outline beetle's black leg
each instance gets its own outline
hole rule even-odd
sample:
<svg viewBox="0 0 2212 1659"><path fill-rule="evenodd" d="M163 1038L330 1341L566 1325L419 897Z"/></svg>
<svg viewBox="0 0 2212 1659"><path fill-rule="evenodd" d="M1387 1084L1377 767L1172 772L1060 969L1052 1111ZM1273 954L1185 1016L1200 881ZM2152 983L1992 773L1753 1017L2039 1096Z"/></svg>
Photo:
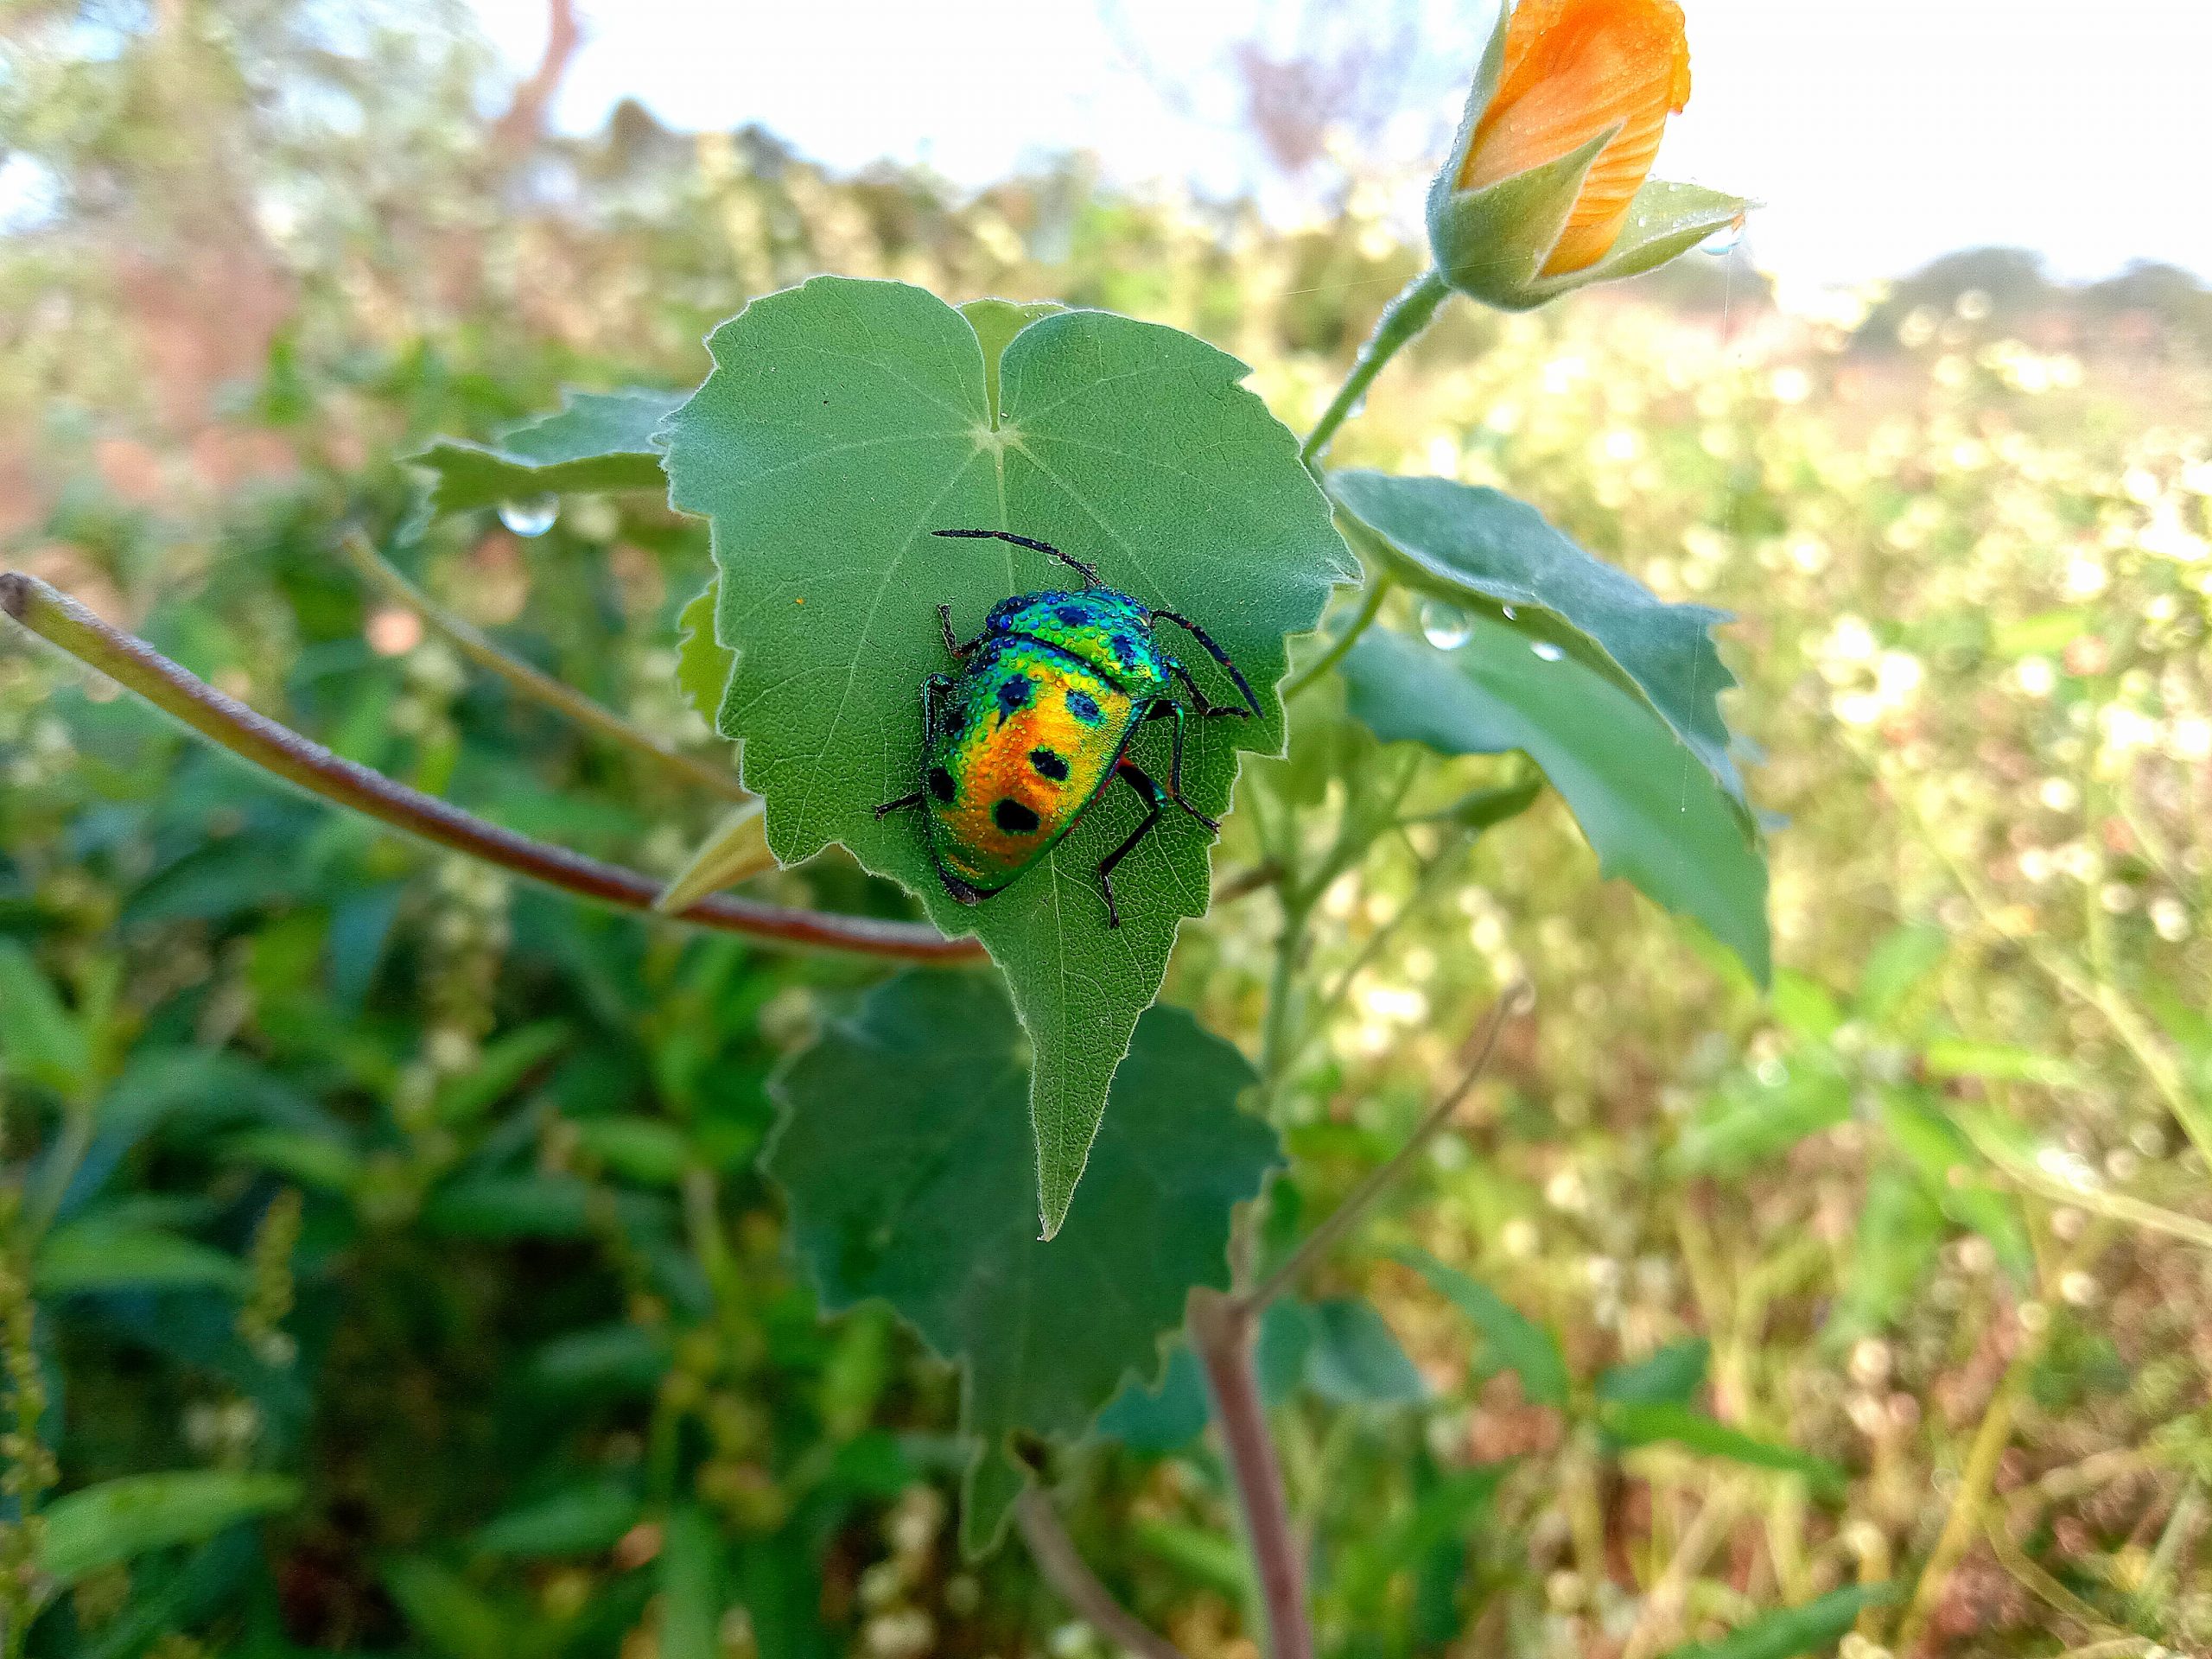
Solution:
<svg viewBox="0 0 2212 1659"><path fill-rule="evenodd" d="M1117 764L1116 775L1129 785L1147 804L1146 815L1134 830L1098 863L1097 873L1107 908L1109 929L1117 929L1121 924L1110 880L1112 870L1157 825L1162 815L1163 791L1154 779L1134 762L1124 759Z"/></svg>
<svg viewBox="0 0 2212 1659"><path fill-rule="evenodd" d="M1100 585L1096 566L1075 558L1047 543L1001 531L973 529L946 529L931 531L933 536L952 538L997 539L1047 555L1082 575L1088 588Z"/></svg>
<svg viewBox="0 0 2212 1659"><path fill-rule="evenodd" d="M957 640L952 626L950 605L941 603L938 608L943 641L947 652L957 660L963 660L985 641L986 634L963 644Z"/></svg>
<svg viewBox="0 0 2212 1659"><path fill-rule="evenodd" d="M1173 611L1159 610L1152 613L1154 620L1172 621L1189 632L1230 675L1245 700L1252 717L1260 717L1262 713L1260 702L1243 674L1228 655L1199 625ZM1229 714L1239 712L1227 708L1213 709L1210 708L1200 712Z"/></svg>
<svg viewBox="0 0 2212 1659"><path fill-rule="evenodd" d="M1169 659L1169 672L1182 684L1192 700L1192 711L1202 717L1225 715L1239 717L1248 717L1246 709L1229 705L1221 705L1212 702L1188 671L1180 663Z"/></svg>
<svg viewBox="0 0 2212 1659"><path fill-rule="evenodd" d="M1150 704L1141 719L1150 720L1166 717L1173 719L1171 754L1171 772L1167 798L1211 832L1219 832L1219 823L1191 805L1184 796L1181 772L1188 718L1191 711L1173 698L1160 697ZM1204 714L1209 711L1202 707L1197 712Z"/></svg>
<svg viewBox="0 0 2212 1659"><path fill-rule="evenodd" d="M929 676L923 682L921 691L925 750L934 740L938 730L939 699L954 683L950 677L940 674ZM925 804L925 794L918 791L878 806L874 814L879 820L893 811Z"/></svg>

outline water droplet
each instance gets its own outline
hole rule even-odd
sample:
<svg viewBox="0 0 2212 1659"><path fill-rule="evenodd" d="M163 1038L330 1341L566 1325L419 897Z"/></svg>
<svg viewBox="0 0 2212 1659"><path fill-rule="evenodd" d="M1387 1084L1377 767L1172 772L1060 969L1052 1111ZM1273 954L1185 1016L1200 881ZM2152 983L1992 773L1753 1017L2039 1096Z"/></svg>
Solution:
<svg viewBox="0 0 2212 1659"><path fill-rule="evenodd" d="M529 498L507 500L499 505L497 514L504 526L517 536L529 538L543 536L553 527L559 515L560 505L556 495L545 494Z"/></svg>
<svg viewBox="0 0 2212 1659"><path fill-rule="evenodd" d="M1517 613L1516 607L1510 604L1503 604L1501 608L1504 618L1509 620L1517 620Z"/></svg>
<svg viewBox="0 0 2212 1659"><path fill-rule="evenodd" d="M1740 216L1733 223L1713 233L1699 245L1699 251L1713 256L1724 257L1733 253L1744 241L1745 220Z"/></svg>
<svg viewBox="0 0 2212 1659"><path fill-rule="evenodd" d="M1466 614L1457 607L1438 601L1423 601L1420 610L1420 622L1424 637L1436 649L1453 652L1465 645L1471 636L1471 625Z"/></svg>
<svg viewBox="0 0 2212 1659"><path fill-rule="evenodd" d="M1548 641L1533 642L1530 648L1534 655L1541 660L1548 662L1557 662L1563 659L1564 652L1560 646Z"/></svg>

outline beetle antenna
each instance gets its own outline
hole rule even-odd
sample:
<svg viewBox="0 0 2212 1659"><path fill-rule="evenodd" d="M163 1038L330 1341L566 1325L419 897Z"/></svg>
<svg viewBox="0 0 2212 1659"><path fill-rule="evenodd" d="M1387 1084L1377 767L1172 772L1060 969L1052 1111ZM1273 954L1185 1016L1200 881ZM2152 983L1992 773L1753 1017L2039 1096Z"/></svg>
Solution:
<svg viewBox="0 0 2212 1659"><path fill-rule="evenodd" d="M1178 613L1166 610L1157 610L1151 613L1154 620L1173 622L1189 632L1229 674L1244 699L1253 718L1262 718L1260 702L1243 672L1228 655L1200 626Z"/></svg>
<svg viewBox="0 0 2212 1659"><path fill-rule="evenodd" d="M954 538L996 539L1045 554L1083 575L1087 587L1100 586L1096 568L1093 565L1077 559L1047 543L1002 531L982 529L943 529L931 531L933 536Z"/></svg>

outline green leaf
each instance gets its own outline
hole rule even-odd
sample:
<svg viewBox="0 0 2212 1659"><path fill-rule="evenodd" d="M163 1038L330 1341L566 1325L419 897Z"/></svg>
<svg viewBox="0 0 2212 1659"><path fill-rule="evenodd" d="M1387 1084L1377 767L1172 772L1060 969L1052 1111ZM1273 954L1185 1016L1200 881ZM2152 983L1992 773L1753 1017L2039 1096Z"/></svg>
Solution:
<svg viewBox="0 0 2212 1659"><path fill-rule="evenodd" d="M67 1096L75 1093L89 1079L89 1050L84 1032L65 1007L29 951L11 939L0 939L0 1032L6 1033L6 1043L0 1046L0 1075L17 1077Z"/></svg>
<svg viewBox="0 0 2212 1659"><path fill-rule="evenodd" d="M503 1659L515 1652L514 1629L510 1612L446 1567L422 1557L404 1557L389 1562L383 1570L384 1585L411 1629L450 1659Z"/></svg>
<svg viewBox="0 0 2212 1659"><path fill-rule="evenodd" d="M683 607L677 618L679 630L677 680L687 699L710 727L716 725L734 662L734 654L722 646L715 637L715 619L718 604L719 582L716 578Z"/></svg>
<svg viewBox="0 0 2212 1659"><path fill-rule="evenodd" d="M1770 1084L1749 1074L1732 1077L1694 1110L1672 1152L1671 1161L1684 1173L1738 1176L1810 1136L1851 1119L1853 1085L1827 1051L1815 1050L1793 1055L1780 1081Z"/></svg>
<svg viewBox="0 0 2212 1659"><path fill-rule="evenodd" d="M41 1296L132 1290L209 1288L242 1295L251 1280L248 1268L235 1257L176 1233L156 1228L113 1224L94 1217L54 1229L41 1243L33 1263L33 1288Z"/></svg>
<svg viewBox="0 0 2212 1659"><path fill-rule="evenodd" d="M1758 1440L1681 1404L1664 1402L1610 1402L1599 1412L1600 1425L1615 1440L1631 1447L1671 1441L1699 1452L1746 1465L1803 1475L1815 1488L1830 1495L1840 1493L1848 1483L1843 1469L1817 1456Z"/></svg>
<svg viewBox="0 0 2212 1659"><path fill-rule="evenodd" d="M1771 995L1771 1006L1776 1022L1792 1035L1813 1043L1824 1043L1832 1039L1845 1022L1846 1015L1826 988L1808 976L1784 969L1775 976Z"/></svg>
<svg viewBox="0 0 2212 1659"><path fill-rule="evenodd" d="M1854 1006L1855 1016L1879 1028L1887 1028L1904 1006L1941 966L1949 947L1948 937L1942 929L1912 924L1892 931L1875 944L1862 969Z"/></svg>
<svg viewBox="0 0 2212 1659"><path fill-rule="evenodd" d="M1471 1320L1489 1344L1491 1356L1499 1366L1516 1372L1525 1397L1533 1402L1566 1408L1569 1395L1569 1377L1563 1354L1550 1332L1517 1310L1486 1286L1420 1251L1400 1251L1395 1258L1415 1270Z"/></svg>
<svg viewBox="0 0 2212 1659"><path fill-rule="evenodd" d="M365 1166L359 1154L343 1141L327 1135L283 1128L247 1130L222 1142L223 1157L267 1169L303 1185L340 1193L352 1192L362 1178Z"/></svg>
<svg viewBox="0 0 2212 1659"><path fill-rule="evenodd" d="M1372 1618L1393 1574L1420 1567L1438 1547L1463 1538L1475 1520L1487 1510L1509 1465L1500 1463L1453 1471L1429 1485L1402 1520L1347 1550L1335 1590L1336 1596Z"/></svg>
<svg viewBox="0 0 2212 1659"><path fill-rule="evenodd" d="M1716 1643L1693 1643L1670 1649L1662 1659L1797 1659L1798 1656L1824 1652L1850 1631L1865 1609L1896 1599L1897 1586L1883 1583L1847 1586L1800 1606L1764 1613Z"/></svg>
<svg viewBox="0 0 2212 1659"><path fill-rule="evenodd" d="M1252 1198L1279 1157L1274 1131L1236 1106L1254 1077L1243 1057L1177 1008L1148 1011L1114 1084L1112 1107L1094 1151L1084 1196L1053 1243L1037 1240L1022 1198L1029 1182L1021 1036L1001 990L985 976L922 973L902 976L870 993L854 1016L833 1023L775 1084L782 1113L765 1166L788 1195L794 1244L829 1311L875 1296L888 1301L938 1356L964 1365L961 1428L982 1443L969 1470L963 1537L971 1552L991 1546L1025 1475L1007 1444L1012 1432L1075 1439L1129 1376L1153 1378L1162 1370L1162 1339L1179 1326L1190 1288L1227 1284L1226 1247L1232 1205Z"/></svg>
<svg viewBox="0 0 2212 1659"><path fill-rule="evenodd" d="M1704 1338L1688 1338L1664 1346L1643 1360L1608 1368L1598 1378L1595 1392L1600 1402L1623 1404L1686 1403L1703 1386L1709 1360L1710 1345Z"/></svg>
<svg viewBox="0 0 2212 1659"><path fill-rule="evenodd" d="M527 1375L534 1383L547 1389L644 1393L657 1386L672 1362L672 1344L665 1332L624 1323L571 1332L546 1344L531 1360Z"/></svg>
<svg viewBox="0 0 2212 1659"><path fill-rule="evenodd" d="M1872 1172L1855 1233L1852 1263L1827 1329L1832 1342L1845 1343L1886 1327L1903 1311L1935 1260L1944 1233L1944 1217L1936 1199L1916 1174L1885 1160Z"/></svg>
<svg viewBox="0 0 2212 1659"><path fill-rule="evenodd" d="M1741 222L1751 204L1743 199L1695 185L1649 179L1631 200L1627 218L1613 245L1599 262L1581 270L1536 280L1530 286L1530 296L1538 302L1594 283L1617 280L1647 273L1692 250L1712 236Z"/></svg>
<svg viewBox="0 0 2212 1659"><path fill-rule="evenodd" d="M1196 1439L1205 1428L1209 1409L1206 1387L1198 1362L1186 1344L1175 1345L1156 1389L1132 1378L1096 1419L1095 1432L1101 1437L1115 1440L1138 1453L1156 1454L1172 1452Z"/></svg>
<svg viewBox="0 0 2212 1659"><path fill-rule="evenodd" d="M409 460L434 474L428 505L433 518L548 493L662 489L665 481L655 429L684 400L686 393L634 389L611 393L569 392L559 412L503 429L488 445L442 437Z"/></svg>
<svg viewBox="0 0 2212 1659"><path fill-rule="evenodd" d="M1934 1039L1926 1044L1922 1056L1926 1075L1937 1079L1974 1078L2029 1083L2048 1087L2082 1087L2087 1079L2080 1068L2064 1058L2006 1045L1976 1042L1955 1039Z"/></svg>
<svg viewBox="0 0 2212 1659"><path fill-rule="evenodd" d="M1396 1405L1415 1403L1427 1397L1427 1383L1380 1314L1363 1300L1346 1298L1320 1301L1311 1306L1315 1338L1306 1358L1306 1382L1320 1397L1341 1404Z"/></svg>
<svg viewBox="0 0 2212 1659"><path fill-rule="evenodd" d="M475 1548L486 1554L522 1557L539 1557L596 1554L611 1547L637 1523L643 1510L637 1494L626 1485L611 1480L591 1480L568 1486L538 1500L502 1514L479 1529L474 1539Z"/></svg>
<svg viewBox="0 0 2212 1659"><path fill-rule="evenodd" d="M918 785L921 683L947 667L934 607L949 604L956 630L972 633L999 600L1074 580L1045 556L1000 543L936 538L937 528L999 528L1051 542L1096 565L1106 583L1201 623L1261 691L1264 719L1201 721L1192 729L1183 776L1191 804L1216 817L1229 805L1239 748L1278 749L1286 635L1314 626L1331 586L1356 574L1289 434L1241 384L1245 366L1187 334L1099 312L1057 312L1029 323L1003 349L998 418L988 400L988 364L975 324L929 294L905 284L823 277L755 302L710 339L716 370L671 422L669 458L673 505L710 518L721 581L716 637L738 655L718 724L744 744L744 780L766 799L769 845L787 866L842 842L868 868L907 886L946 931L975 932L1005 971L1035 1054L1031 1096L1040 1206L1048 1236L1061 1224L1136 1018L1157 994L1180 921L1206 908L1210 834L1177 811L1120 867L1122 927L1109 931L1096 868L1141 816L1130 791L1110 789L1039 867L976 908L960 906L943 890L913 814L874 812ZM1138 760L1163 776L1168 738L1155 724L1138 737ZM1193 649L1198 677L1226 697L1225 677Z"/></svg>
<svg viewBox="0 0 2212 1659"><path fill-rule="evenodd" d="M1982 1234L1993 1245L2001 1263L2022 1285L2033 1281L2034 1251L2015 1195L1984 1176L1986 1160L1966 1134L1945 1115L1936 1096L1923 1090L1889 1085L1878 1091L1882 1119L1891 1139L1918 1172L1929 1192L1951 1220Z"/></svg>
<svg viewBox="0 0 2212 1659"><path fill-rule="evenodd" d="M242 1521L294 1505L300 1497L299 1482L286 1475L236 1471L194 1470L123 1477L73 1492L48 1504L38 1561L40 1571L66 1586L93 1571L147 1552L204 1540Z"/></svg>
<svg viewBox="0 0 2212 1659"><path fill-rule="evenodd" d="M1469 645L1450 654L1383 629L1365 634L1342 662L1353 713L1385 741L1417 741L1447 755L1521 750L1539 766L1571 808L1606 874L1624 876L1656 902L1699 920L1763 982L1770 972L1764 860L1745 838L1727 796L1643 705L1571 656L1548 661L1509 623L1472 614Z"/></svg>
<svg viewBox="0 0 2212 1659"><path fill-rule="evenodd" d="M664 1121L632 1116L585 1119L575 1124L579 1145L620 1178L643 1185L674 1187L694 1160L690 1143L677 1128Z"/></svg>
<svg viewBox="0 0 2212 1659"><path fill-rule="evenodd" d="M1404 477L1356 469L1331 474L1329 488L1340 503L1383 538L1389 552L1411 584L1494 618L1510 620L1529 639L1555 646L1646 703L1719 784L1747 833L1755 829L1717 698L1737 683L1714 647L1710 631L1729 616L1707 607L1664 603L1630 575L1589 555L1531 506L1502 493L1437 478Z"/></svg>
<svg viewBox="0 0 2212 1659"><path fill-rule="evenodd" d="M513 1092L566 1046L574 1034L569 1026L559 1020L546 1020L506 1033L486 1046L473 1068L441 1084L435 1101L439 1120L448 1124L462 1123L477 1116Z"/></svg>
<svg viewBox="0 0 2212 1659"><path fill-rule="evenodd" d="M662 1611L659 1649L662 1659L717 1659L721 1650L718 1629L724 1609L721 1537L711 1514L695 1504L680 1510L669 1519L660 1562Z"/></svg>

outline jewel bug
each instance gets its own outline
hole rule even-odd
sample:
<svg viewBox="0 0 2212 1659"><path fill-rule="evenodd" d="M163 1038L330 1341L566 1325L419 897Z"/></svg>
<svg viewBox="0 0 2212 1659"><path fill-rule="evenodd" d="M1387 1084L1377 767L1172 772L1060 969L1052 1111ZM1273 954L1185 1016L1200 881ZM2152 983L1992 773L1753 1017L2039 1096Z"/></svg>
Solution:
<svg viewBox="0 0 2212 1659"><path fill-rule="evenodd" d="M922 686L922 788L875 809L877 817L911 807L924 809L931 856L948 894L969 906L1005 889L1056 846L1118 777L1146 806L1143 820L1098 863L1097 874L1110 928L1122 922L1111 881L1114 868L1153 830L1171 804L1215 832L1220 825L1183 798L1181 769L1189 717L1259 717L1260 704L1241 670L1198 623L1103 585L1094 567L1040 541L997 530L934 530L936 537L999 540L1047 556L1079 575L1084 587L1012 596L992 607L975 639L958 641L948 604L937 607L943 641L958 671L930 675ZM1185 667L1160 646L1155 626L1165 621L1184 628L1231 677L1246 706L1213 703ZM1173 720L1169 779L1163 788L1129 754L1139 726L1155 717Z"/></svg>

